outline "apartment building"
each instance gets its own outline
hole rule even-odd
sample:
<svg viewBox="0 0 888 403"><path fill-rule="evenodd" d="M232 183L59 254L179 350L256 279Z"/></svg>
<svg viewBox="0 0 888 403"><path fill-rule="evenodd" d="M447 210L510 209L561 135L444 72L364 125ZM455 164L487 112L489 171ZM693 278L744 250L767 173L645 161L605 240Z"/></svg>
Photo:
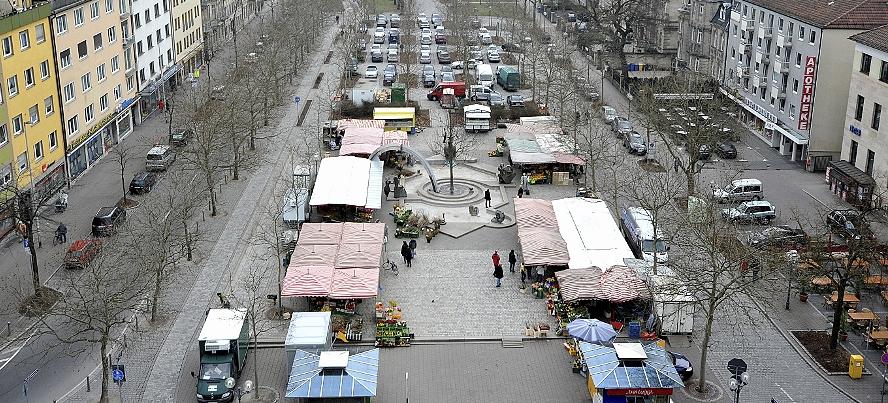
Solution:
<svg viewBox="0 0 888 403"><path fill-rule="evenodd" d="M721 1L710 21L709 33L710 32L708 43L710 60L708 64L709 68L706 73L712 78L723 85L725 78L725 69L726 51L728 44L730 14L732 7L732 1Z"/></svg>
<svg viewBox="0 0 888 403"><path fill-rule="evenodd" d="M203 0L201 4L201 14L204 31L204 45L206 49L205 54L207 58L212 58L216 52L223 48L228 40L255 15L263 8L264 1L209 0Z"/></svg>
<svg viewBox="0 0 888 403"><path fill-rule="evenodd" d="M671 75L678 66L678 54L681 31L680 30L680 12L689 0L661 0L653 2L649 5L650 18L635 22L630 42L625 47L627 62L629 66L629 76L635 78L651 78Z"/></svg>
<svg viewBox="0 0 888 403"><path fill-rule="evenodd" d="M56 83L56 73L52 67L53 59L52 42L49 17L53 8L48 2L40 2L15 9L8 3L0 3L0 53L0 70L2 74L2 90L0 94L0 146L4 159L0 160L0 185L7 186L14 183L19 188L32 188L38 193L53 192L65 184L65 157Z"/></svg>
<svg viewBox="0 0 888 403"><path fill-rule="evenodd" d="M70 178L77 177L132 131L132 113L129 107L136 93L132 75L127 86L125 37L120 26L121 15L118 0L61 0L53 3L53 39L55 43L55 54L54 67L57 72L61 102L61 116L65 135Z"/></svg>
<svg viewBox="0 0 888 403"><path fill-rule="evenodd" d="M855 35L850 38L855 44L850 76L850 85L844 122L841 158L873 178L880 190L885 191L888 181L888 121L884 127L881 123L884 108L888 108L888 25Z"/></svg>
<svg viewBox="0 0 888 403"><path fill-rule="evenodd" d="M171 84L169 79L176 75L180 69L180 65L176 64L173 52L172 24L170 0L132 0L132 21L134 33L136 68L139 93L137 124L154 112L164 107Z"/></svg>
<svg viewBox="0 0 888 403"><path fill-rule="evenodd" d="M172 10L174 51L175 62L181 66L178 76L178 81L193 77L195 69L202 64L203 56L203 22L201 16L201 0L172 0L174 5Z"/></svg>
<svg viewBox="0 0 888 403"><path fill-rule="evenodd" d="M834 118L845 114L847 103L854 43L848 37L888 23L888 2L881 0L807 0L736 0L731 11L725 69L727 73L725 92L742 107L742 118L760 139L791 160L804 162L807 169L813 171L825 170L830 160L840 157L844 119Z"/></svg>
<svg viewBox="0 0 888 403"><path fill-rule="evenodd" d="M679 44L676 56L678 67L692 72L709 75L713 65L723 65L724 61L720 57L724 54L723 50L718 49L713 46L713 35L719 33L714 29L712 21L723 5L723 0L686 0L685 4L679 8Z"/></svg>

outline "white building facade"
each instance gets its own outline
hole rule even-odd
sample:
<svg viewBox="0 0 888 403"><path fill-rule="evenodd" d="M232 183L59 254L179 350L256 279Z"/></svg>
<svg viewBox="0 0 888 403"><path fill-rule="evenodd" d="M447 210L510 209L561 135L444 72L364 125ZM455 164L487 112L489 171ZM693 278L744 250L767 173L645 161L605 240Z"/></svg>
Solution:
<svg viewBox="0 0 888 403"><path fill-rule="evenodd" d="M136 78L138 82L140 98L139 103L140 121L156 111L164 107L169 89L168 85L169 79L179 71L180 66L176 64L173 49L171 7L170 0L132 0L132 21L134 32L136 67Z"/></svg>
<svg viewBox="0 0 888 403"><path fill-rule="evenodd" d="M181 68L177 76L178 82L193 77L195 71L203 62L203 25L201 15L201 0L173 0L172 18L174 49L173 49L175 61Z"/></svg>

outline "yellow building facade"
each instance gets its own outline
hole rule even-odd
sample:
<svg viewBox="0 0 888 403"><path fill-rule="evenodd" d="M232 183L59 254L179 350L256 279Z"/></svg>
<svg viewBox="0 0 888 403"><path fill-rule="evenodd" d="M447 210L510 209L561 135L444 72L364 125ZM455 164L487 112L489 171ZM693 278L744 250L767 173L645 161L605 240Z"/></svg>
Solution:
<svg viewBox="0 0 888 403"><path fill-rule="evenodd" d="M46 191L53 192L65 184L65 151L60 115L50 23L48 17L51 13L51 4L41 3L15 13L4 12L5 16L0 18L0 63L2 89L0 91L3 106L0 110L0 140L6 139L11 147L9 151L12 159L7 166L19 188L36 187L39 192Z"/></svg>

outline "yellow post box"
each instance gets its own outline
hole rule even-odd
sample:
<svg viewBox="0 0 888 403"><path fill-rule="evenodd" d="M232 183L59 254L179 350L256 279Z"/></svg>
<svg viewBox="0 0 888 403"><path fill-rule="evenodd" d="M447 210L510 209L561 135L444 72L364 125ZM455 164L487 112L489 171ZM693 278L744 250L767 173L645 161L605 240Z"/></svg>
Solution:
<svg viewBox="0 0 888 403"><path fill-rule="evenodd" d="M853 379L860 379L862 376L864 365L864 359L862 355L851 355L849 365L849 376Z"/></svg>

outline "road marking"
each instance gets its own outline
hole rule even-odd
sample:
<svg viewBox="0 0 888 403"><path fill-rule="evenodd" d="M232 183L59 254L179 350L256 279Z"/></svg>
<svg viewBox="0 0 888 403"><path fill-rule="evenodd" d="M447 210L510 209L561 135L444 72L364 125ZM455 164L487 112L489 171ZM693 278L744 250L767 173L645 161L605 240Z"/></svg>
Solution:
<svg viewBox="0 0 888 403"><path fill-rule="evenodd" d="M791 402L797 402L792 397L783 387L776 383L775 384L787 398L789 398Z"/></svg>
<svg viewBox="0 0 888 403"><path fill-rule="evenodd" d="M803 192L819 203L825 207L829 207L827 204L820 200L816 197L803 188L802 190Z"/></svg>

